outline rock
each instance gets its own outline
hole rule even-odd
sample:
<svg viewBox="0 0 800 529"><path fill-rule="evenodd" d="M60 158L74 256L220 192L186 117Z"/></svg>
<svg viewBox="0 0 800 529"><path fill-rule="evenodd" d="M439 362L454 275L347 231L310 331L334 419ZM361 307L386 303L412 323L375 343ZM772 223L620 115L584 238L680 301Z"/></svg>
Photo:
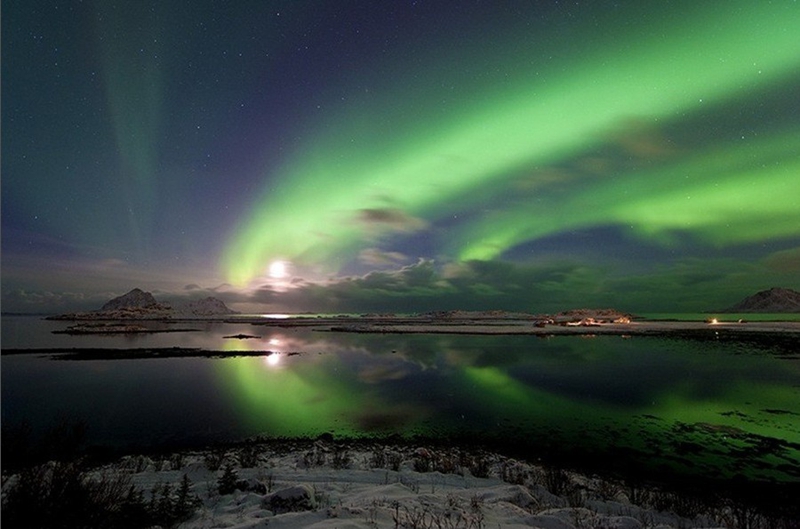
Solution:
<svg viewBox="0 0 800 529"><path fill-rule="evenodd" d="M263 495L267 493L267 486L263 483L254 478L238 480L236 484L236 488L241 491L246 492L252 492Z"/></svg>
<svg viewBox="0 0 800 529"><path fill-rule="evenodd" d="M145 292L138 288L134 288L126 294L112 299L104 304L100 310L103 312L115 311L125 309L168 309L168 306L162 305L158 303L151 293Z"/></svg>
<svg viewBox="0 0 800 529"><path fill-rule="evenodd" d="M602 527L606 527L610 529L642 529L642 524L634 518L627 516L614 516L606 519Z"/></svg>
<svg viewBox="0 0 800 529"><path fill-rule="evenodd" d="M183 315L206 316L234 314L238 313L232 310L226 306L224 302L214 297L209 297L199 300L191 301L181 305L176 308L177 312Z"/></svg>
<svg viewBox="0 0 800 529"><path fill-rule="evenodd" d="M238 312L231 310L220 299L209 297L199 300L187 302L174 307L167 303L159 303L151 293L135 288L129 292L106 302L99 311L66 314L47 318L55 320L140 320L167 319L175 317L202 317L238 314Z"/></svg>
<svg viewBox="0 0 800 529"><path fill-rule="evenodd" d="M553 318L555 323L575 322L596 323L606 323L610 322L629 323L632 318L631 314L624 313L614 309L609 308L607 309L574 309L558 313Z"/></svg>
<svg viewBox="0 0 800 529"><path fill-rule="evenodd" d="M303 484L279 490L264 497L262 503L263 507L277 514L306 511L315 508L315 498L313 490L308 484Z"/></svg>
<svg viewBox="0 0 800 529"><path fill-rule="evenodd" d="M331 443L334 442L334 437L333 433L329 432L322 432L317 438L317 440L323 442L327 443Z"/></svg>
<svg viewBox="0 0 800 529"><path fill-rule="evenodd" d="M71 326L64 330L59 330L51 331L55 334L68 334L72 335L95 334L122 334L145 333L152 332L151 330L139 325L109 324L111 323L85 323Z"/></svg>
<svg viewBox="0 0 800 529"><path fill-rule="evenodd" d="M774 287L768 290L761 291L744 299L738 303L720 312L736 313L751 312L776 313L793 313L800 312L800 292L790 289Z"/></svg>

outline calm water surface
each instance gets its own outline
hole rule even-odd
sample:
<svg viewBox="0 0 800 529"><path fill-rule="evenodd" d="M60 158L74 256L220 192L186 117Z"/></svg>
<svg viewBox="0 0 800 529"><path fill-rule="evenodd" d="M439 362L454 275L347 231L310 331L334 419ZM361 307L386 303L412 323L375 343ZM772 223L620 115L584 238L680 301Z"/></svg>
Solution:
<svg viewBox="0 0 800 529"><path fill-rule="evenodd" d="M707 341L643 337L578 337L391 335L329 333L228 324L178 324L199 328L199 332L128 336L75 336L50 334L69 323L3 317L2 348L145 347L200 347L217 350L269 350L275 354L255 357L68 361L41 353L2 357L2 424L26 422L41 432L60 418L85 420L92 444L114 446L146 446L238 440L254 435L295 436L332 432L337 435L400 435L460 436L506 446L533 457L539 454L571 460L726 477L741 475L753 479L800 480L800 360L792 345ZM239 333L260 335L254 340L231 340L222 337Z"/></svg>

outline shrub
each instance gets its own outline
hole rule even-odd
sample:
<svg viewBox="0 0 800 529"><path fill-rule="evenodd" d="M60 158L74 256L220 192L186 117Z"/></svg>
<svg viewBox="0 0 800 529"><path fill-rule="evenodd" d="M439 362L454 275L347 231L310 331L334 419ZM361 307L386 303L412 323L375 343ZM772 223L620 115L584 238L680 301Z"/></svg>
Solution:
<svg viewBox="0 0 800 529"><path fill-rule="evenodd" d="M554 467L549 467L545 469L544 478L544 485L551 493L557 496L566 496L571 492L572 484L567 472L560 468Z"/></svg>
<svg viewBox="0 0 800 529"><path fill-rule="evenodd" d="M399 471L401 467L403 462L403 458L402 454L398 452L392 451L387 455L389 469L395 471Z"/></svg>
<svg viewBox="0 0 800 529"><path fill-rule="evenodd" d="M204 461L206 466L210 471L215 472L219 470L225 457L225 453L224 450L214 450L206 453L204 457Z"/></svg>
<svg viewBox="0 0 800 529"><path fill-rule="evenodd" d="M218 480L217 484L220 495L224 495L233 493L237 487L238 475L231 464L226 464L223 470L223 473Z"/></svg>
<svg viewBox="0 0 800 529"><path fill-rule="evenodd" d="M475 477L482 478L486 478L490 475L491 464L490 460L482 455L478 455L472 459L469 469L471 474Z"/></svg>
<svg viewBox="0 0 800 529"><path fill-rule="evenodd" d="M431 471L431 460L429 457L421 456L415 456L413 462L413 468L415 472L426 473Z"/></svg>
<svg viewBox="0 0 800 529"><path fill-rule="evenodd" d="M196 509L201 505L201 501L195 494L191 492L191 482L187 474L183 474L183 476L177 492L177 498L174 505L174 516L177 521L182 521L189 518Z"/></svg>
<svg viewBox="0 0 800 529"><path fill-rule="evenodd" d="M188 519L201 504L200 500L191 490L191 482L185 473L176 491L170 484L157 484L152 488L150 502L147 509L152 523L167 527L172 527Z"/></svg>
<svg viewBox="0 0 800 529"><path fill-rule="evenodd" d="M180 470L184 465L184 458L185 460L184 454L180 453L176 453L170 457L170 461L172 470Z"/></svg>
<svg viewBox="0 0 800 529"><path fill-rule="evenodd" d="M151 524L151 516L147 511L141 494L131 485L127 476L107 473L92 477L86 473L79 462L53 462L29 468L18 475L16 482L9 488L2 505L4 527L119 527L124 528L145 527Z"/></svg>
<svg viewBox="0 0 800 529"><path fill-rule="evenodd" d="M244 446L239 450L238 454L238 458L241 468L253 468L257 466L258 462L258 450L253 446Z"/></svg>
<svg viewBox="0 0 800 529"><path fill-rule="evenodd" d="M387 459L386 450L382 447L377 446L373 447L371 455L368 463L370 468L386 468L388 463Z"/></svg>
<svg viewBox="0 0 800 529"><path fill-rule="evenodd" d="M345 448L339 449L337 448L333 454L332 465L334 469L345 469L349 466L351 462L351 458L348 450L344 449Z"/></svg>
<svg viewBox="0 0 800 529"><path fill-rule="evenodd" d="M305 468L310 468L317 467L325 465L327 460L326 455L324 451L315 447L314 449L308 451L303 454L303 464Z"/></svg>
<svg viewBox="0 0 800 529"><path fill-rule="evenodd" d="M62 418L54 426L40 436L35 435L31 426L27 422L3 424L0 446L2 451L3 473L15 473L53 460L64 461L73 461L83 454L87 425L85 421Z"/></svg>

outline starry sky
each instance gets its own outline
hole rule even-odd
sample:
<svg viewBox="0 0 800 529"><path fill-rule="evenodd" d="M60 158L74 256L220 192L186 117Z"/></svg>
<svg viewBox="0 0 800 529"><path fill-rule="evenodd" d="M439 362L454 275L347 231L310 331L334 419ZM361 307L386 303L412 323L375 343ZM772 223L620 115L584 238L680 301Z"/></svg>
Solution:
<svg viewBox="0 0 800 529"><path fill-rule="evenodd" d="M691 312L723 308L772 285L800 289L800 4L794 0L701 2L463 1L52 1L30 0L2 3L2 310L28 312L92 309L136 286L167 299L213 295L246 312L303 311L330 312L506 309L545 312L595 305L639 312Z"/></svg>

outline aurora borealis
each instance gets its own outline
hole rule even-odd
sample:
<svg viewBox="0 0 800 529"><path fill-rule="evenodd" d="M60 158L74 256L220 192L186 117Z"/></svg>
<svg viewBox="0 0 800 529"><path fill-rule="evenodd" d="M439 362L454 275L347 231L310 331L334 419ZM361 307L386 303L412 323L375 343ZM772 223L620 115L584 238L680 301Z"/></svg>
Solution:
<svg viewBox="0 0 800 529"><path fill-rule="evenodd" d="M44 1L3 3L2 292L4 310L88 309L135 286L179 296L210 292L238 309L258 311L405 311L461 308L548 311L590 305L615 306L623 310L676 312L719 309L769 286L799 287L800 257L800 9L796 1L672 3L451 2L125 2L115 5L97 0L56 6Z"/></svg>

